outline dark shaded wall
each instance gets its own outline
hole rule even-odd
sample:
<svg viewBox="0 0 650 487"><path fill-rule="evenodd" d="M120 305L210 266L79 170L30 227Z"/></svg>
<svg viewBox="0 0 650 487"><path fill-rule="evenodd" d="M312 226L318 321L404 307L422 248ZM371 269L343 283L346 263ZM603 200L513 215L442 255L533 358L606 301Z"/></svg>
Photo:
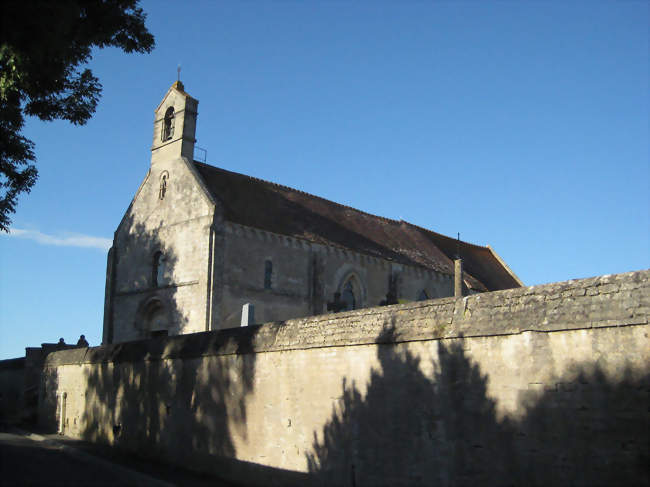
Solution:
<svg viewBox="0 0 650 487"><path fill-rule="evenodd" d="M55 353L46 362L42 416L45 423L56 426L56 394L67 393L65 433L115 445L249 484L266 485L578 485L648 485L648 428L650 271L644 271L477 295L459 299L450 298L294 320L287 322Z"/></svg>
<svg viewBox="0 0 650 487"><path fill-rule="evenodd" d="M11 423L19 420L24 408L25 357L0 361L0 423Z"/></svg>
<svg viewBox="0 0 650 487"><path fill-rule="evenodd" d="M63 343L44 343L39 347L26 347L24 357L0 360L0 423L10 424L25 423L36 423L38 406L43 367L48 354L54 351L76 348L76 346Z"/></svg>

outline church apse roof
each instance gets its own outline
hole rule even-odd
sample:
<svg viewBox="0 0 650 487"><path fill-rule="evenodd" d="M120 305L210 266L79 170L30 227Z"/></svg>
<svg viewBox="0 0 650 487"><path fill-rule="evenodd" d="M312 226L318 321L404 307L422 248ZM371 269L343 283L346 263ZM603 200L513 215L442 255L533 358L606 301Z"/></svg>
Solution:
<svg viewBox="0 0 650 487"><path fill-rule="evenodd" d="M398 263L425 268L448 274L453 274L453 260L459 248L462 260L467 286L479 291L490 291L518 287L523 285L491 249L454 239L400 220L394 220L374 215L315 196L295 189L194 161L195 166L209 191L223 206L226 220L235 223L317 243L350 250Z"/></svg>

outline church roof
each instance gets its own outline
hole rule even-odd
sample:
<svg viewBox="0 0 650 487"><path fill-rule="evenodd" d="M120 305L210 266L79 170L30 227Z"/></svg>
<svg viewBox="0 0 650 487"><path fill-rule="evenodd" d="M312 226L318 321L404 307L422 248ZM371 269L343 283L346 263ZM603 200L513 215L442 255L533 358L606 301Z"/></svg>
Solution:
<svg viewBox="0 0 650 487"><path fill-rule="evenodd" d="M522 286L521 282L489 247L484 247L457 240L417 226L402 220L394 220L369 214L295 189L194 161L195 166L212 196L223 205L226 220L235 223L317 243L350 250L395 262L429 269L453 275L453 259L459 247L465 273L465 281L469 288L481 291L507 289Z"/></svg>

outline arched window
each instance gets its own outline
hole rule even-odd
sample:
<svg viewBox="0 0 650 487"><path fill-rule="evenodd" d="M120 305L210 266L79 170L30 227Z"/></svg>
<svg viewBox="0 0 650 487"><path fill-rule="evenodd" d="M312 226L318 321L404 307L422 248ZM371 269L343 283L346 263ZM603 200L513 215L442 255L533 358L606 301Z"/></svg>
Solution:
<svg viewBox="0 0 650 487"><path fill-rule="evenodd" d="M345 305L345 310L351 310L356 309L357 303L357 299L358 291L355 287L354 278L349 278L342 287L341 300Z"/></svg>
<svg viewBox="0 0 650 487"><path fill-rule="evenodd" d="M162 252L158 251L154 255L152 270L152 280L154 287L160 287L164 285L166 266L166 260Z"/></svg>
<svg viewBox="0 0 650 487"><path fill-rule="evenodd" d="M422 301L430 299L427 293L425 289L421 290L418 296L417 301Z"/></svg>
<svg viewBox="0 0 650 487"><path fill-rule="evenodd" d="M159 199L162 200L164 199L167 191L168 180L169 178L169 174L166 170L161 173L160 179L159 192Z"/></svg>
<svg viewBox="0 0 650 487"><path fill-rule="evenodd" d="M264 279L264 289L271 289L272 285L272 274L273 270L272 261L270 260L266 260L265 262Z"/></svg>
<svg viewBox="0 0 650 487"><path fill-rule="evenodd" d="M163 128L161 136L161 139L163 142L169 140L173 137L174 129L174 123L175 115L173 107L170 107L166 110L163 122Z"/></svg>

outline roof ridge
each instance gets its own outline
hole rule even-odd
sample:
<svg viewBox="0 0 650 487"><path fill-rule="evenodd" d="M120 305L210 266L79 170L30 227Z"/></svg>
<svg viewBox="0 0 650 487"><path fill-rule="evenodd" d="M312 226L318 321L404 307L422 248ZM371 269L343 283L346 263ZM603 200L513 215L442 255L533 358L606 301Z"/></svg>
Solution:
<svg viewBox="0 0 650 487"><path fill-rule="evenodd" d="M198 161L194 161L195 164L199 164L208 168L226 172L237 175L283 189L292 191L336 205L340 207L349 209L357 212L366 215L393 223L398 224L404 220L397 220L382 216L373 214L332 200L298 189L256 177L214 166Z"/></svg>

